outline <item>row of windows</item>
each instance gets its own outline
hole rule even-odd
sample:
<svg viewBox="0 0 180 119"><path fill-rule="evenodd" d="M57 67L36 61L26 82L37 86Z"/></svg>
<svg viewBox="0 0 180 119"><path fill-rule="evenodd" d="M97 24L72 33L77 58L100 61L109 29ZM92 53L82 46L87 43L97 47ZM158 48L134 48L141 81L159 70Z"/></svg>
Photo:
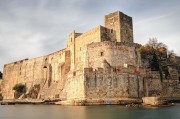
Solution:
<svg viewBox="0 0 180 119"><path fill-rule="evenodd" d="M113 33L113 29L110 29L110 33ZM108 33L108 29L105 29L105 32Z"/></svg>

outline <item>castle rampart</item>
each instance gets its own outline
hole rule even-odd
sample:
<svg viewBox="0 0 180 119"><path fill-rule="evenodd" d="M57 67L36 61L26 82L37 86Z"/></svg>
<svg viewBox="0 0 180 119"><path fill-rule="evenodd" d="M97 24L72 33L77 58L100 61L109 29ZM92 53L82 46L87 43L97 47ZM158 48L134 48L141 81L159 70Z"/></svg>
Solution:
<svg viewBox="0 0 180 119"><path fill-rule="evenodd" d="M27 92L18 98L53 99L58 99L67 101L82 100L87 101L113 99L119 100L121 98L139 98L143 96L151 96L155 95L168 96L174 94L173 96L180 96L178 90L180 86L177 82L179 75L176 69L169 67L168 68L171 74L169 79L175 79L169 83L161 81L158 71L151 71L148 67L144 67L149 65L147 61L146 65L142 60L139 48L141 45L133 42L133 31L132 18L121 12L114 12L105 16L105 26L98 26L84 33L77 33L74 31L68 36L67 45L65 49L41 57L30 59L26 59L4 65L3 78L1 88L4 99L15 99L15 91L12 90L15 85L21 83L27 87ZM40 87L40 88L36 97L30 95L34 95L31 91L35 85ZM172 89L171 85L176 85ZM167 95L164 91L168 92Z"/></svg>

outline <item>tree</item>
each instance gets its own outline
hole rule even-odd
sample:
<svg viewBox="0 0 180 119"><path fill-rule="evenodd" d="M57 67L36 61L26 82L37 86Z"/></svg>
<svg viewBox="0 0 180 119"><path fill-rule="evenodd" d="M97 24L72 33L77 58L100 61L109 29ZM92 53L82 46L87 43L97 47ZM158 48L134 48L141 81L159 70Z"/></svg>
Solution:
<svg viewBox="0 0 180 119"><path fill-rule="evenodd" d="M174 50L170 50L167 52L168 58L176 55L174 52Z"/></svg>
<svg viewBox="0 0 180 119"><path fill-rule="evenodd" d="M13 88L13 90L15 90L14 94L14 98L17 99L22 95L26 93L26 88L27 90L26 85L19 83L20 84L16 84Z"/></svg>
<svg viewBox="0 0 180 119"><path fill-rule="evenodd" d="M1 80L3 75L1 71L0 70L0 78Z"/></svg>
<svg viewBox="0 0 180 119"><path fill-rule="evenodd" d="M173 50L171 50L167 52L168 61L171 62L175 61L176 57L176 55Z"/></svg>
<svg viewBox="0 0 180 119"><path fill-rule="evenodd" d="M147 44L146 45L141 47L140 50L142 57L142 59L148 59L149 61L149 65L150 63L151 70L159 71L160 75L161 81L163 80L163 69L162 62L167 59L167 47L164 43L160 42L158 42L156 38L150 38Z"/></svg>
<svg viewBox="0 0 180 119"><path fill-rule="evenodd" d="M20 84L16 84L13 88L13 90L14 90L19 93L25 93L26 91L26 85L19 83Z"/></svg>

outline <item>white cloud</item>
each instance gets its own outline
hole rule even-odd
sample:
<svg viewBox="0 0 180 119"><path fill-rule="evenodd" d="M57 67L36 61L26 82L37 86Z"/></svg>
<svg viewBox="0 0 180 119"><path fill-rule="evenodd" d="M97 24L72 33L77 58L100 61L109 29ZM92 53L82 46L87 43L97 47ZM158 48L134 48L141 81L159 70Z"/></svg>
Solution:
<svg viewBox="0 0 180 119"><path fill-rule="evenodd" d="M179 5L180 5L179 0L166 1L162 0L153 0L149 1L145 0L120 0L116 1L102 0L59 0L0 0L0 70L2 70L2 66L7 63L17 60L23 59L29 57L31 58L47 54L61 49L65 47L67 37L74 29L78 32L85 32L90 29L98 25L103 25L104 19L104 15L109 13L115 11L119 10L133 17L134 21L134 36L136 42L141 43L146 43L149 37L156 37L160 40L168 45L170 49L174 49L176 53L180 54L178 46L178 42L180 27L179 20L180 22L180 17L178 11L180 11Z"/></svg>

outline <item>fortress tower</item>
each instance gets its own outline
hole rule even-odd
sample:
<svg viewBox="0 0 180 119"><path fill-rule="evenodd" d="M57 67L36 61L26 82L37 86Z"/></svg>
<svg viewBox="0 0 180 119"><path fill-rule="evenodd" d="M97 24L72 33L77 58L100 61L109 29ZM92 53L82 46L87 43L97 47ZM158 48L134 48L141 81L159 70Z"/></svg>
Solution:
<svg viewBox="0 0 180 119"><path fill-rule="evenodd" d="M117 43L118 42L131 42L132 44L133 40L133 28L132 17L128 16L121 12L117 11L118 12L111 13L107 15L105 15L105 27L113 30L110 32L115 32L116 36Z"/></svg>
<svg viewBox="0 0 180 119"><path fill-rule="evenodd" d="M57 98L63 100L73 100L78 99L82 100L103 99L109 99L126 97L137 97L142 96L143 92L143 88L139 88L139 86L143 87L143 81L142 83L143 76L138 73L134 69L141 66L141 56L138 50L139 44L133 43L133 31L132 18L126 15L121 12L117 11L118 12L111 13L105 16L105 26L97 26L90 30L84 33L77 33L74 31L68 36L67 47L63 49L56 52L39 57L30 59L26 59L14 62L4 65L2 87L2 94L4 99L9 99L20 98L15 96L13 88L16 84L24 84L27 88L27 92L28 98L47 99L53 99ZM36 86L40 87L39 92L38 91L35 98L32 94L31 89L36 88Z"/></svg>

